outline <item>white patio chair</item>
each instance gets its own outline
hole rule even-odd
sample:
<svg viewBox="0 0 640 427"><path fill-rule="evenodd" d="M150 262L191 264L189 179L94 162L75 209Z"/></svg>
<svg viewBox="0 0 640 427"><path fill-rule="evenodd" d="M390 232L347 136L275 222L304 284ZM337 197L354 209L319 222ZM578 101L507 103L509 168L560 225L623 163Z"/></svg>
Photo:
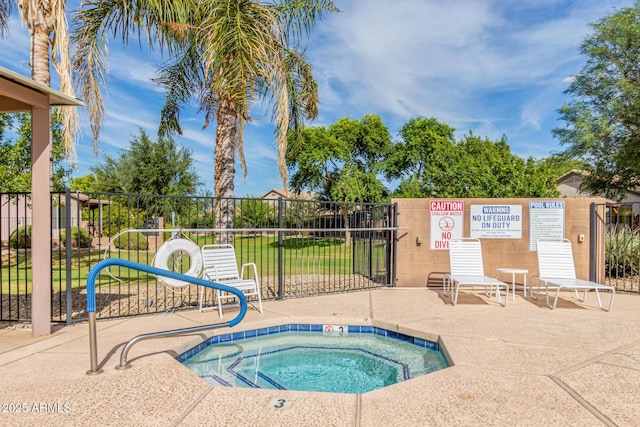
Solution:
<svg viewBox="0 0 640 427"><path fill-rule="evenodd" d="M539 268L538 275L532 277L531 286L534 280L538 282L535 298L537 299L540 289L540 285L544 283L546 290L546 303L553 309L557 306L558 298L561 290L566 289L573 289L578 300L582 302L586 301L586 295L589 290L595 290L599 306L603 310L610 311L612 307L615 294L615 288L595 282L576 278L574 261L571 242L567 239L561 240L538 240L537 245L538 266ZM602 289L612 293L608 309L604 309L599 293ZM553 307L549 303L549 287L556 287L556 293ZM578 292L579 289L584 291L584 297L580 300Z"/></svg>
<svg viewBox="0 0 640 427"><path fill-rule="evenodd" d="M493 277L485 276L483 266L483 261L480 241L477 239L465 239L449 241L450 270L445 277L446 281L445 286L444 293L447 294L447 287L451 292L452 303L454 306L457 302L459 289L461 286L468 287L485 287L485 293L488 289L492 294L493 287L496 287L498 299L501 305L505 306L508 299L508 284L505 283ZM501 287L505 289L505 303L502 302L500 291Z"/></svg>
<svg viewBox="0 0 640 427"><path fill-rule="evenodd" d="M230 244L214 244L210 245L204 245L201 250L203 265L203 278L217 283L236 288L243 291L247 297L257 296L259 308L259 313L263 312L261 297L259 280L255 263L244 263L239 273L234 247ZM217 290L217 306L221 320L222 318L222 300L236 298L233 294ZM210 310L215 308L215 306L207 307L203 307L205 288L202 287L200 295L199 307L200 311ZM253 277L249 278L244 276L246 268L252 267L253 271Z"/></svg>

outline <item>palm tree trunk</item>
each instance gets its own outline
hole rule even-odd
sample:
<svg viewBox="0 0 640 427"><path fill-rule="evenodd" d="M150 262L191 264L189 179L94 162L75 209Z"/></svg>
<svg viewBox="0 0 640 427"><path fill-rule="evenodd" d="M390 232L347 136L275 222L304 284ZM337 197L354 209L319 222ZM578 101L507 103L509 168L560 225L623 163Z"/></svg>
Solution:
<svg viewBox="0 0 640 427"><path fill-rule="evenodd" d="M238 123L237 111L233 102L221 99L217 113L216 147L215 151L214 172L214 190L217 201L216 218L216 224L215 228L222 228L224 229L233 228L233 222L235 211L234 198L235 154L237 141ZM217 243L228 243L232 240L229 233L220 233Z"/></svg>
<svg viewBox="0 0 640 427"><path fill-rule="evenodd" d="M50 56L49 49L50 41L48 36L51 30L40 26L35 26L33 32L31 39L31 56L32 78L37 81L46 85L46 86L50 86Z"/></svg>

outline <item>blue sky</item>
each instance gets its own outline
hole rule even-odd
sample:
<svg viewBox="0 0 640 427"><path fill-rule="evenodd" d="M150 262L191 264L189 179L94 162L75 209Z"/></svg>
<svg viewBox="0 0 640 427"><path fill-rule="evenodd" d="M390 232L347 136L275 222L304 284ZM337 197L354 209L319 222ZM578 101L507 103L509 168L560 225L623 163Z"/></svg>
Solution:
<svg viewBox="0 0 640 427"><path fill-rule="evenodd" d="M307 56L314 65L314 75L319 84L320 117L310 125L329 125L342 117L360 118L366 114L380 114L395 140L401 126L413 116L434 117L456 128L458 137L469 132L495 140L506 134L512 152L522 157L542 158L560 149L550 130L561 125L556 111L569 99L563 94L572 76L580 70L586 59L579 54L579 45L588 33L588 24L620 8L633 6L634 1L594 0L397 0L335 0L342 12L324 17L308 41ZM164 99L161 90L151 81L162 58L159 52L143 48L135 41L125 47L116 39L109 44L110 71L105 94L106 119L101 132L98 158L94 157L90 130L85 115L77 148L78 166L74 176L84 175L105 153L116 157L140 128L155 136ZM277 169L273 132L268 115L257 105L254 122L245 127L245 151L248 169L246 182L237 166L235 194L258 196L283 185ZM196 170L205 186L213 191L213 151L215 143L215 123L203 131L203 117L193 110L182 113L183 136L174 138L179 144L192 150ZM0 65L28 76L29 35L16 16L11 19L10 36L0 40ZM76 1L68 1L69 11L75 7Z"/></svg>

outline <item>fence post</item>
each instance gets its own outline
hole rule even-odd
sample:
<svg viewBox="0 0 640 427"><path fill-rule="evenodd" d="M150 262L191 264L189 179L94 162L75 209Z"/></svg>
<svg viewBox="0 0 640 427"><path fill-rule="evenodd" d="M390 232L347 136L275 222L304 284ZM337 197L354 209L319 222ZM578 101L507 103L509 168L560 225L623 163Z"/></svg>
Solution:
<svg viewBox="0 0 640 427"><path fill-rule="evenodd" d="M391 280L390 282L391 286L396 286L397 274L396 270L396 266L398 259L398 229L397 231L398 223L398 204L397 202L393 204L393 224L394 230L391 232L392 248L393 261L391 263Z"/></svg>
<svg viewBox="0 0 640 427"><path fill-rule="evenodd" d="M378 231L374 231L369 230L363 233L369 236L368 243L368 275L370 279L374 277L373 256L373 241ZM376 281L377 279L377 270L376 273ZM372 219L375 216L371 215Z"/></svg>
<svg viewBox="0 0 640 427"><path fill-rule="evenodd" d="M72 258L72 248L71 241L72 237L71 230L71 204L70 189L67 187L65 191L65 255L66 287L66 324L70 326L73 322L72 315Z"/></svg>
<svg viewBox="0 0 640 427"><path fill-rule="evenodd" d="M283 209L284 203L282 197L278 197L278 253L277 266L278 276L278 292L277 299L282 299L283 293L283 237L282 233L283 223Z"/></svg>
<svg viewBox="0 0 640 427"><path fill-rule="evenodd" d="M597 205L593 201L590 205L590 241L589 274L589 280L596 281L596 271L597 249L597 238L598 234L597 225Z"/></svg>

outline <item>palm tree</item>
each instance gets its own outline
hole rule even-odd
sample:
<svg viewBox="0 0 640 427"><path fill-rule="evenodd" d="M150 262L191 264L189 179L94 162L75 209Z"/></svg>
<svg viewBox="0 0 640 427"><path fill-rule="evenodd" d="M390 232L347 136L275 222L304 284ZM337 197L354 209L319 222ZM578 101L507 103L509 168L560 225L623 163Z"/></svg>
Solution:
<svg viewBox="0 0 640 427"><path fill-rule="evenodd" d="M284 0L268 3L252 0L193 0L167 1L87 3L76 17L77 32L74 36L77 50L74 66L83 97L86 101L96 144L104 111L98 87L104 83L106 52L104 41L107 33L120 34L126 44L130 35L143 28L149 36L147 42L168 48L171 60L159 70L158 83L167 89L167 99L161 116L161 133L180 133L179 115L181 107L196 99L205 115L205 128L214 118L217 124L214 169L214 193L220 200L234 196L235 153L246 175L243 148L243 124L251 119L250 109L257 100L268 98L272 109L272 119L276 126L276 143L279 153L279 169L286 186L287 174L284 158L288 132L299 128L305 118L310 119L317 117L317 85L311 74L311 68L299 46L302 36L309 33L324 12L338 11L331 0ZM219 213L228 222L233 216L233 205L227 203Z"/></svg>
<svg viewBox="0 0 640 427"><path fill-rule="evenodd" d="M71 70L68 43L67 22L65 14L66 6L66 0L16 0L22 20L29 29L31 40L30 54L31 78L50 87L50 57L53 61L54 67L60 78L60 91L73 96L72 80L70 74ZM62 111L64 145L68 157L73 157L75 150L74 140L77 128L78 120L77 109L73 107L59 107ZM0 36L6 30L8 18L11 10L11 6L8 0L0 0Z"/></svg>

